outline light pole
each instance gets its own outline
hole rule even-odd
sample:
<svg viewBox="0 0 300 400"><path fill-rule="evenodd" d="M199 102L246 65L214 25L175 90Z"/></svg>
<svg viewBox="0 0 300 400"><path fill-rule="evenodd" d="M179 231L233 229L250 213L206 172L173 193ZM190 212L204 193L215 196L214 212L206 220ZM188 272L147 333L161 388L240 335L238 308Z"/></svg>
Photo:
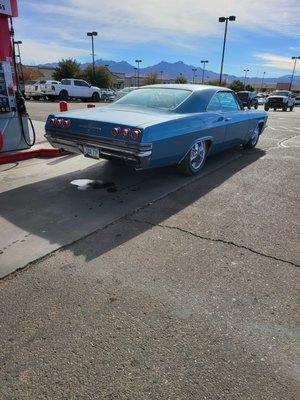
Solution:
<svg viewBox="0 0 300 400"><path fill-rule="evenodd" d="M161 69L160 73L161 77L161 84L163 81L163 71Z"/></svg>
<svg viewBox="0 0 300 400"><path fill-rule="evenodd" d="M263 89L264 80L266 72L264 70L261 82L261 92Z"/></svg>
<svg viewBox="0 0 300 400"><path fill-rule="evenodd" d="M294 77L296 67L297 61L299 58L300 60L300 56L296 56L298 57L291 57L292 60L294 60L294 65L292 74L289 87L289 90L291 90Z"/></svg>
<svg viewBox="0 0 300 400"><path fill-rule="evenodd" d="M245 72L244 80L243 84L245 89L246 78L247 76L247 72L249 72L249 69L244 69L243 71Z"/></svg>
<svg viewBox="0 0 300 400"><path fill-rule="evenodd" d="M208 63L208 60L201 60L202 65L203 63L202 76L202 84L204 84L204 78L205 68L205 64Z"/></svg>
<svg viewBox="0 0 300 400"><path fill-rule="evenodd" d="M225 28L223 44L222 56L221 65L220 75L219 82L219 86L221 86L222 81L223 65L224 61L225 45L226 45L227 29L228 21L234 21L236 20L236 16L231 16L227 17L219 17L219 22L223 23L224 21L225 23Z"/></svg>
<svg viewBox="0 0 300 400"><path fill-rule="evenodd" d="M134 67L134 86L137 86L137 67Z"/></svg>
<svg viewBox="0 0 300 400"><path fill-rule="evenodd" d="M195 74L197 70L197 68L192 68L193 74L193 85L195 82Z"/></svg>
<svg viewBox="0 0 300 400"><path fill-rule="evenodd" d="M135 60L135 61L137 64L138 65L137 70L137 77L138 85L137 85L139 88L140 84L140 68L139 64L143 61L141 60L137 59L139 60Z"/></svg>
<svg viewBox="0 0 300 400"><path fill-rule="evenodd" d="M92 60L93 76L93 82L95 85L95 62L94 45L94 36L96 36L99 34L95 31L91 31L93 32L87 32L87 36L91 37L92 43Z"/></svg>
<svg viewBox="0 0 300 400"><path fill-rule="evenodd" d="M17 45L18 51L18 56L19 60L20 68L23 84L24 85L25 85L23 69L21 57L20 49L19 45L22 44L22 41L13 41L14 45ZM24 89L25 91L25 86Z"/></svg>

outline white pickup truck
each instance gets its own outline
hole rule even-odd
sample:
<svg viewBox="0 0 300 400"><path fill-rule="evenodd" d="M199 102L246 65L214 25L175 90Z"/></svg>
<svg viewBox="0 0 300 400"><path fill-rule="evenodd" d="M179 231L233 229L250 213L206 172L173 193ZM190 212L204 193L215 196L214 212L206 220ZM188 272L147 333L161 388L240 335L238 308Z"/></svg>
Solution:
<svg viewBox="0 0 300 400"><path fill-rule="evenodd" d="M91 100L94 102L100 101L101 97L101 90L97 87L92 86L85 81L80 79L62 79L59 85L45 85L44 94L49 100L53 101L57 99L62 100L67 100L70 98L86 100Z"/></svg>
<svg viewBox="0 0 300 400"><path fill-rule="evenodd" d="M45 90L46 85L47 87L57 85L61 82L58 81L50 80L40 80L36 81L28 81L25 86L25 98L30 99L38 100L42 98L46 99Z"/></svg>

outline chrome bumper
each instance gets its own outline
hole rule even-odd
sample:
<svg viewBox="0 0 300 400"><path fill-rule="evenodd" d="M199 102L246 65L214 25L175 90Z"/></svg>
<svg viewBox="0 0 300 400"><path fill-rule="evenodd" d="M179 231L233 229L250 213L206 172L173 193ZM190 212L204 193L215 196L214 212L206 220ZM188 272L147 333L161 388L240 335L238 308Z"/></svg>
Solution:
<svg viewBox="0 0 300 400"><path fill-rule="evenodd" d="M145 168L148 166L152 152L152 144L137 144L117 141L112 139L111 140L103 138L97 138L85 135L62 134L48 130L46 130L45 137L53 147L60 148L73 153L84 154L83 147L86 146L91 146L99 148L99 158L124 160L126 164L132 165L137 168Z"/></svg>

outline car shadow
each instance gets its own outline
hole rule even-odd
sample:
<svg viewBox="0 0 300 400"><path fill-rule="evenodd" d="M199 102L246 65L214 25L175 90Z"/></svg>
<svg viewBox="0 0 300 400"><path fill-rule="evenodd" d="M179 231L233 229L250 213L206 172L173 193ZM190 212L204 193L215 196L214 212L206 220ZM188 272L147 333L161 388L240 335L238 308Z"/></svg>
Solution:
<svg viewBox="0 0 300 400"><path fill-rule="evenodd" d="M77 171L19 187L5 192L0 195L0 214L7 222L28 233L25 240L33 237L41 238L51 244L55 243L62 246L72 243L98 230L103 228L122 217L130 215L138 209L146 206L153 207L153 212L151 218L151 224L157 225L198 200L237 173L252 164L265 155L264 150L256 149L249 151L234 149L208 159L201 175L194 178L189 178L181 175L173 168L165 168L141 171L136 171L123 165L116 165L110 162L106 162ZM71 251L76 255L84 256L86 261L93 259L130 240L151 228L150 224L141 223L126 232L121 232L112 240L106 241L104 235L95 248L87 245L71 246ZM110 191L108 187L100 189L96 187L85 190L79 190L69 182L79 179L87 179L104 182L112 182L117 190ZM161 209L155 208L155 204L149 205L162 197L177 191L176 202L172 201L172 206ZM28 246L34 246L34 242L29 242Z"/></svg>

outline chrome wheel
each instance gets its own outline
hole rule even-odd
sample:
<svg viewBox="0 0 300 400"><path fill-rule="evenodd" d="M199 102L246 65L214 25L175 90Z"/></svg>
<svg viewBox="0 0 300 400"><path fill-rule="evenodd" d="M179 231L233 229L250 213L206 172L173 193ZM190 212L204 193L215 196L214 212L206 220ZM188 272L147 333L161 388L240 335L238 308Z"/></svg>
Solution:
<svg viewBox="0 0 300 400"><path fill-rule="evenodd" d="M195 143L192 148L190 152L190 165L193 170L196 171L201 167L205 159L206 153L206 149L205 142L201 141L202 142Z"/></svg>
<svg viewBox="0 0 300 400"><path fill-rule="evenodd" d="M253 132L250 140L251 141L251 145L254 146L255 146L258 140L260 131L259 130L259 126L256 126L256 127Z"/></svg>

